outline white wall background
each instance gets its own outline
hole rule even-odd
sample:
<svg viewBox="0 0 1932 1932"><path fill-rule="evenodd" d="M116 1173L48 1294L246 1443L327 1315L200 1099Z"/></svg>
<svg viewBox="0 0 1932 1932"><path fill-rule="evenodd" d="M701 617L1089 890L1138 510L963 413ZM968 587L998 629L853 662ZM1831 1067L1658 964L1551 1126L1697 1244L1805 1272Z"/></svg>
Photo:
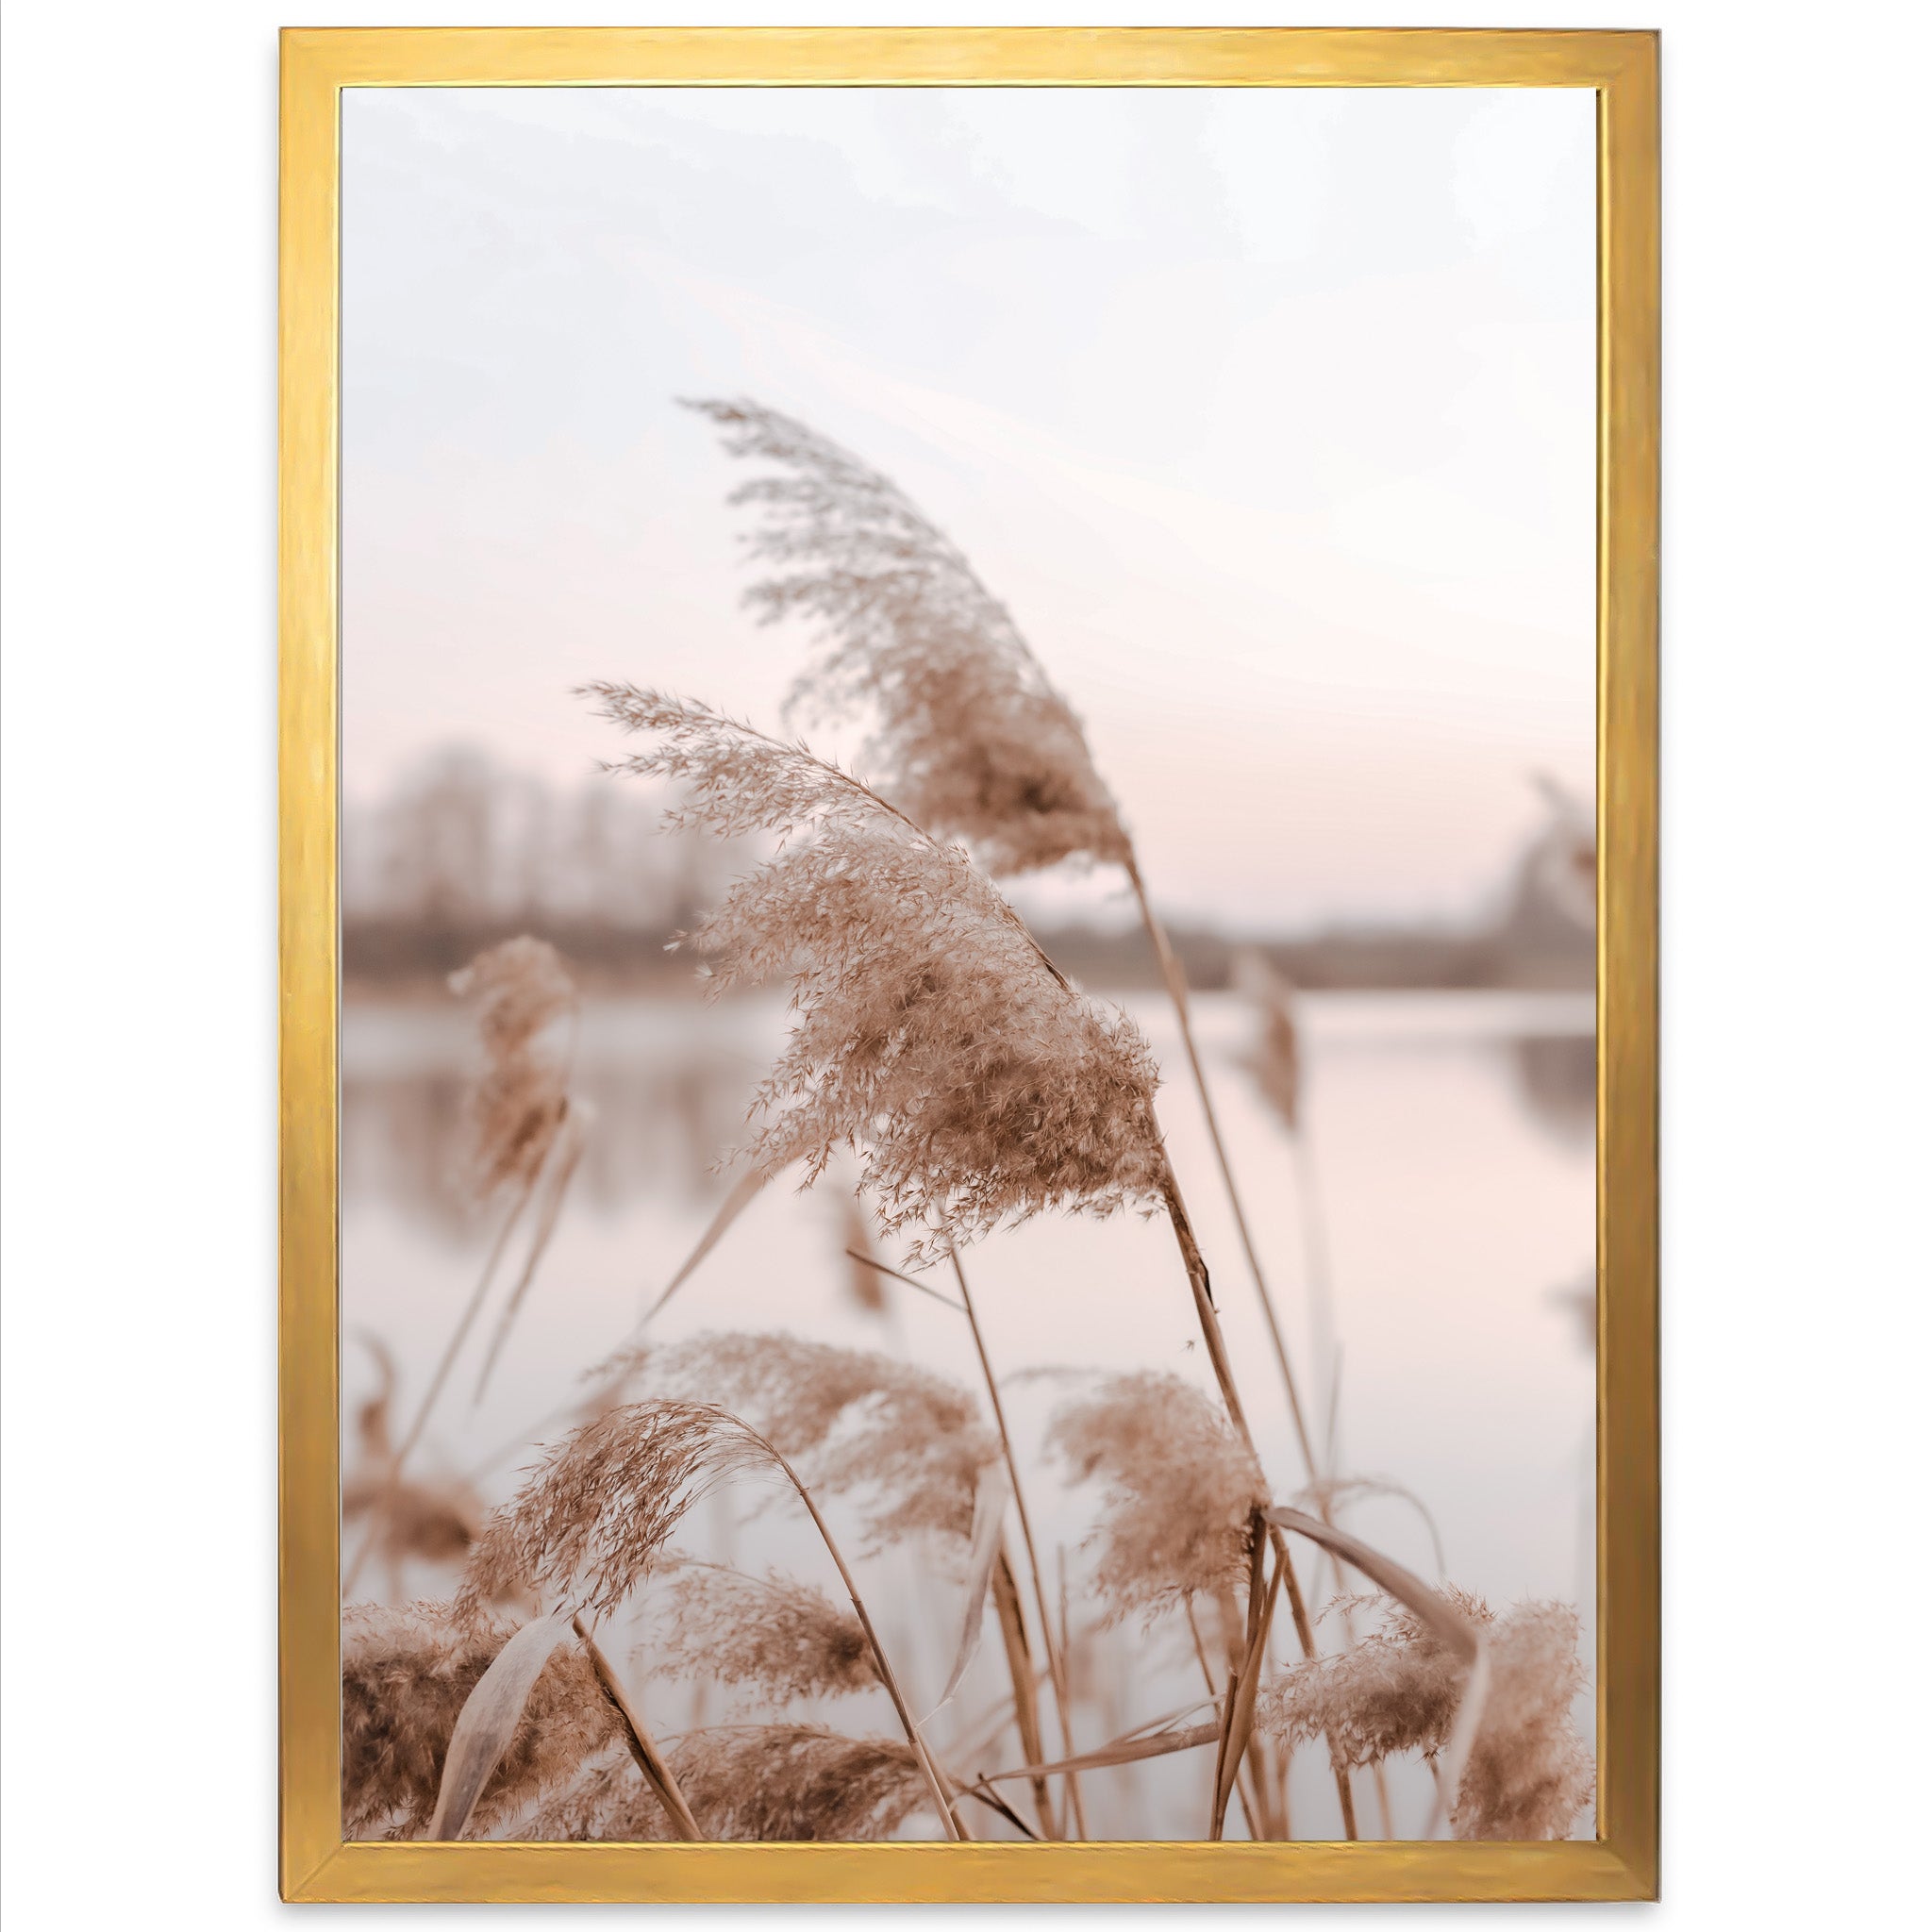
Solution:
<svg viewBox="0 0 1932 1932"><path fill-rule="evenodd" d="M251 1927L275 1915L274 1876L274 28L260 0L21 0L9 10L6 77L5 1892L12 1924ZM1924 1861L1925 1693L1908 1555L1924 1520L1924 534L1923 14L1912 7L1492 5L1450 16L1490 24L1665 26L1666 246L1666 1914L1680 1924L1907 1924ZM355 5L309 20L633 20L644 8ZM931 8L936 18L1161 20L1161 6ZM1395 24L1403 9L1324 0L1324 23ZM794 11L905 19L924 5Z"/></svg>

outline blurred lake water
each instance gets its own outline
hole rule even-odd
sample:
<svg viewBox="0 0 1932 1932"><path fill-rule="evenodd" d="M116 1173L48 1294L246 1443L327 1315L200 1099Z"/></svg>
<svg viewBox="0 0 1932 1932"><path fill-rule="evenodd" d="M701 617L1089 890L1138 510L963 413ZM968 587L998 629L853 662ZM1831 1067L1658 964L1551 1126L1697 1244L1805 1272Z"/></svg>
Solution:
<svg viewBox="0 0 1932 1932"><path fill-rule="evenodd" d="M1579 1607L1586 1660L1594 1655L1593 1361L1586 1314L1594 1256L1594 1020L1588 994L1477 992L1302 994L1304 1115L1334 1276L1338 1470L1403 1487L1428 1511L1452 1580L1503 1608L1524 1597L1557 1596ZM746 1099L784 1037L783 1002L634 997L589 1001L579 1029L577 1091L595 1109L587 1152L541 1269L485 1395L474 1392L495 1298L437 1406L414 1466L470 1474L487 1502L503 1499L588 1370L628 1336L715 1213L725 1185L712 1170L741 1129ZM471 1022L453 1000L349 1001L342 1024L342 1220L345 1441L375 1374L358 1332L379 1336L398 1364L397 1417L412 1413L492 1240L453 1183L464 1091L475 1066ZM1065 1377L1022 1371L1170 1369L1212 1389L1174 1245L1163 1221L1045 1219L977 1243L964 1257L1006 1394L1047 1568L1063 1549L1075 1607L1093 1496L1066 1491L1038 1444ZM782 1180L753 1203L652 1326L665 1341L712 1328L780 1329L843 1345L884 1349L976 1382L970 1339L955 1312L888 1280L883 1313L860 1306L844 1254L849 1169L802 1195ZM1258 1023L1236 994L1199 996L1196 1026L1227 1145L1307 1395L1324 1407L1307 1291L1303 1198L1291 1141L1246 1070ZM1128 1003L1162 1061L1162 1122L1213 1276L1236 1366L1274 1492L1285 1499L1305 1481L1276 1373L1168 1008L1141 994ZM1126 1626L1096 1634L1095 1693L1080 1718L1084 1748L1201 1694L1186 1637ZM1198 1774L1191 1756L1093 1779L1101 1827L1115 1836L1200 1837ZM779 1502L711 1503L697 1513L689 1541L823 1581L824 1559ZM924 1708L937 1700L949 1659L918 1599L934 1582L920 1552L874 1557L866 1570ZM1348 1525L1425 1576L1438 1575L1435 1539L1415 1502L1374 1494L1348 1507ZM1292 1785L1298 1835L1335 1831L1335 1794L1314 1752L1302 1752ZM1428 1803L1425 1774L1410 1766L1393 1779L1397 1835L1418 1831ZM720 1707L659 1685L647 1693L675 1727ZM934 1727L958 1741L979 1724L972 1681ZM400 1580L408 1593L447 1592L450 1577L420 1567ZM1333 1578L1308 1564L1310 1597L1326 1599Z"/></svg>

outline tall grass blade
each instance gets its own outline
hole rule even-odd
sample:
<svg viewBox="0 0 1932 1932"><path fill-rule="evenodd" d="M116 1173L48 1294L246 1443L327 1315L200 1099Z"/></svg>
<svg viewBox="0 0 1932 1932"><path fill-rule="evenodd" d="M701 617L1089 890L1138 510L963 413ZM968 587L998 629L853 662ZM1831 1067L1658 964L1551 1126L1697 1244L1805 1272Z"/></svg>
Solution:
<svg viewBox="0 0 1932 1932"><path fill-rule="evenodd" d="M1273 1578L1265 1592L1256 1591L1259 1615L1251 1614L1251 1629L1245 1656L1230 1690L1225 1715L1225 1738L1218 1768L1210 1838L1220 1840L1224 1834L1227 1807L1252 1738L1257 1696L1265 1669L1269 1636L1286 1568L1277 1561ZM1263 1546L1257 1535L1257 1555Z"/></svg>
<svg viewBox="0 0 1932 1932"><path fill-rule="evenodd" d="M1413 1573L1355 1537L1302 1510L1275 1505L1262 1513L1270 1524L1299 1534L1344 1559L1376 1585L1407 1606L1462 1660L1474 1663L1482 1647L1480 1628L1447 1597L1425 1583Z"/></svg>
<svg viewBox="0 0 1932 1932"><path fill-rule="evenodd" d="M1104 1769L1194 1749L1216 1742L1222 1734L1223 1725L1218 1721L1150 1736L1132 1736L1078 1756L1042 1764L1029 1764L985 1774L980 1782L1005 1782L1023 1778L1033 1780L1083 1771Z"/></svg>
<svg viewBox="0 0 1932 1932"><path fill-rule="evenodd" d="M1481 1628L1449 1599L1402 1566L1355 1537L1300 1510L1276 1506L1263 1513L1272 1524L1300 1533L1342 1558L1408 1607L1457 1655L1472 1666L1450 1738L1443 1753L1437 1796L1424 1836L1432 1838L1445 1815L1453 1814L1461 1774L1479 1727L1489 1687L1490 1671L1487 1641Z"/></svg>
<svg viewBox="0 0 1932 1932"><path fill-rule="evenodd" d="M991 1462L981 1471L976 1488L963 1604L963 1623L951 1672L936 1709L941 1708L952 1699L979 1648L987 1599L996 1561L1002 1553L1002 1535L1007 1504L1011 1494L1010 1479L1004 1462Z"/></svg>
<svg viewBox="0 0 1932 1932"><path fill-rule="evenodd" d="M603 1690L623 1720L626 1742L636 1764L671 1819L687 1841L703 1841L707 1838L675 1778L639 1713L630 1701L608 1660L580 1615L573 1617L573 1628L581 1641Z"/></svg>
<svg viewBox="0 0 1932 1932"><path fill-rule="evenodd" d="M450 1739L428 1835L433 1841L459 1840L488 1782L502 1760L523 1717L529 1695L558 1645L572 1635L572 1617L565 1609L524 1625L506 1643L476 1684L463 1707Z"/></svg>
<svg viewBox="0 0 1932 1932"><path fill-rule="evenodd" d="M1014 1694L1012 1717L1024 1753L1030 1761L1042 1760L1045 1755L1041 1728L1036 1673L1020 1600L1019 1588L1008 1552L1002 1541L993 1574L993 1595ZM1058 1839L1060 1827L1053 1807L1050 1788L1044 1779L1034 1780L1033 1794L1043 1835Z"/></svg>
<svg viewBox="0 0 1932 1932"><path fill-rule="evenodd" d="M508 1299L491 1338L473 1397L473 1404L480 1402L499 1357L556 1228L567 1190L583 1155L586 1138L581 1109L566 1102L566 1120L559 1134L521 1274Z"/></svg>

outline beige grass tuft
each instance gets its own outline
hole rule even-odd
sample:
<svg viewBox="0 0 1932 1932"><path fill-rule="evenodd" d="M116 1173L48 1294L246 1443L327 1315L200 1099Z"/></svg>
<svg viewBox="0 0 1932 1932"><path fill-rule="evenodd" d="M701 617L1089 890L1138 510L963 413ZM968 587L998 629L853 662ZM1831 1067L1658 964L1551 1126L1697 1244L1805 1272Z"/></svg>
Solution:
<svg viewBox="0 0 1932 1932"><path fill-rule="evenodd" d="M732 502L758 506L763 520L745 539L750 556L779 570L751 586L746 598L767 623L796 615L816 625L818 658L795 684L787 708L832 715L856 708L871 711L876 726L864 750L894 803L938 836L964 838L997 876L1036 871L1070 858L1119 861L1128 849L1115 804L1099 775L1076 714L1052 685L1006 608L994 599L960 552L890 480L809 426L750 400L693 403L719 426L729 453L776 466L733 492Z"/></svg>
<svg viewBox="0 0 1932 1932"><path fill-rule="evenodd" d="M434 1813L445 1751L464 1703L515 1628L514 1623L486 1615L466 1615L446 1603L420 1602L400 1606L356 1605L344 1610L342 1631L342 1829L348 1838L416 1837ZM511 1743L472 1814L470 1836L482 1836L548 1789L573 1777L583 1760L617 1734L618 1719L582 1652L573 1645L557 1653L537 1681Z"/></svg>
<svg viewBox="0 0 1932 1932"><path fill-rule="evenodd" d="M1067 1462L1073 1479L1103 1484L1103 1509L1092 1540L1099 1545L1094 1585L1116 1617L1132 1612L1152 1616L1198 1593L1214 1597L1246 1583L1252 1555L1255 1510L1266 1502L1265 1480L1252 1450L1211 1398L1175 1375L1146 1372L1112 1376L1055 1410L1046 1441Z"/></svg>
<svg viewBox="0 0 1932 1932"><path fill-rule="evenodd" d="M757 1138L740 1154L754 1168L802 1162L809 1183L841 1147L852 1147L885 1232L911 1234L914 1259L933 1259L945 1246L1051 1209L1104 1214L1158 1202L1163 1163L1152 1100L1158 1074L1147 1043L1124 1013L1073 991L991 884L960 848L940 843L856 780L816 758L701 707L629 687L593 686L607 717L654 741L625 768L677 781L686 800L681 815L720 834L762 829L781 838L777 855L736 886L688 939L714 968L713 989L790 981L793 1024L784 1053L756 1095Z"/></svg>
<svg viewBox="0 0 1932 1932"><path fill-rule="evenodd" d="M1491 1684L1450 1820L1457 1838L1492 1840L1555 1839L1568 1834L1594 1794L1594 1757L1571 1720L1572 1706L1586 1678L1577 1650L1579 1619L1567 1605L1529 1602L1498 1620L1480 1600L1452 1590L1451 1600L1487 1632ZM1434 1758L1449 1742L1470 1668L1417 1615L1391 1604L1382 1625L1339 1655L1303 1662L1282 1673L1261 1692L1257 1727L1296 1743L1324 1735L1346 1764L1362 1767L1407 1751Z"/></svg>
<svg viewBox="0 0 1932 1932"><path fill-rule="evenodd" d="M654 1676L675 1679L703 1679L730 1688L754 1689L781 1703L794 1698L841 1696L880 1688L869 1642L857 1618L815 1588L772 1573L760 1578L716 1563L680 1562L652 1604L648 1641L641 1655Z"/></svg>

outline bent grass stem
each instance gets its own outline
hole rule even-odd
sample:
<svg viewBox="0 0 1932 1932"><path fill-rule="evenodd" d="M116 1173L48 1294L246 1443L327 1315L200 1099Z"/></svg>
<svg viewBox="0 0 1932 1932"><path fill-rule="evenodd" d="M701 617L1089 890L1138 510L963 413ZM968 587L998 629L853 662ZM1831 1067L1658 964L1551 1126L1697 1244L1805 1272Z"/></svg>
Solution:
<svg viewBox="0 0 1932 1932"><path fill-rule="evenodd" d="M1193 1035L1185 975L1164 928L1152 907L1137 861L1129 852L1124 868L1180 1029L1183 1045L1248 1268L1254 1282L1290 1407L1292 1423L1310 1482L1319 1480L1322 1474L1287 1344L1241 1199Z"/></svg>
<svg viewBox="0 0 1932 1932"><path fill-rule="evenodd" d="M808 1510L840 1574L871 1649L881 1680L937 1806L940 1821L950 1840L960 1840L968 1837L916 1723L854 1577L831 1530L810 1492L788 1458L760 1435L741 1424L783 1472Z"/></svg>
<svg viewBox="0 0 1932 1932"><path fill-rule="evenodd" d="M1241 1404L1212 1295L1208 1267L1197 1243L1172 1164L1167 1163L1161 1179L1162 1194L1169 1220L1181 1253L1208 1358L1232 1424L1258 1465L1258 1453ZM1269 1524L1269 1533L1282 1574L1297 1638L1304 1657L1312 1659L1317 1654L1311 1624L1285 1538L1276 1524ZM1347 1772L1331 1747L1331 1757L1345 1836L1352 1840L1357 1837L1353 1793Z"/></svg>
<svg viewBox="0 0 1932 1932"><path fill-rule="evenodd" d="M419 1441L434 1406L484 1303L515 1228L534 1194L541 1169L531 1174L511 1205L471 1296L450 1337L407 1432L392 1456L381 1488L373 1501L370 1525L341 1586L345 1598L353 1589L383 1532L406 1459Z"/></svg>
<svg viewBox="0 0 1932 1932"><path fill-rule="evenodd" d="M1071 1690L1059 1647L1055 1641L1030 1519L1024 1498L1017 1457L1012 1447L997 1383L957 1249L949 1244L949 1257L984 1377L1012 1489L1012 1496L1033 1581L1036 1603L1041 1624L1049 1672L1066 1757L1075 1754L1071 1717ZM1084 1840L1088 1830L1077 1778L1069 1772L1064 1782L1076 1834Z"/></svg>

